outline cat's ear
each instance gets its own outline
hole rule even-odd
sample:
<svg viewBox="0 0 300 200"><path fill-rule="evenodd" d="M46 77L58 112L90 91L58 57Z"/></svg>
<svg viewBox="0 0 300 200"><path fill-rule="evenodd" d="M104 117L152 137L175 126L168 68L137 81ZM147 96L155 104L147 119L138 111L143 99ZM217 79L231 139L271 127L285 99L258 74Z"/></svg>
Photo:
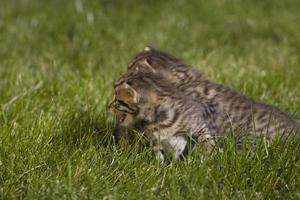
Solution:
<svg viewBox="0 0 300 200"><path fill-rule="evenodd" d="M153 50L153 48L152 47L148 45L148 47L147 45L144 49L144 52L149 52Z"/></svg>
<svg viewBox="0 0 300 200"><path fill-rule="evenodd" d="M158 73L157 72L150 63L149 58L146 58L140 62L141 65L148 68L149 69L154 73Z"/></svg>
<svg viewBox="0 0 300 200"><path fill-rule="evenodd" d="M130 103L134 103L134 104L138 103L139 99L139 96L136 90L128 84L125 82L122 86L117 88L116 91L116 95L117 95L119 99L123 100L125 102Z"/></svg>

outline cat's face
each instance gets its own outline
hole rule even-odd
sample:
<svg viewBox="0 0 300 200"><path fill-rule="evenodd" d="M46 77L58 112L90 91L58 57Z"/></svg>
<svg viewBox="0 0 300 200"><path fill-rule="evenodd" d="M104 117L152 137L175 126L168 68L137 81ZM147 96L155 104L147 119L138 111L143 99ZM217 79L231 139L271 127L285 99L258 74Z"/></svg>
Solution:
<svg viewBox="0 0 300 200"><path fill-rule="evenodd" d="M139 109L137 105L138 101L138 95L136 91L130 86L125 82L124 83L115 88L115 93L112 100L109 105L109 107L110 111L116 114L119 124L120 125L124 127L130 127L135 123L135 119Z"/></svg>
<svg viewBox="0 0 300 200"><path fill-rule="evenodd" d="M123 102L118 100L116 97L116 95L115 94L112 100L109 105L109 110L114 113L117 117L119 125L123 127L130 127L134 125L135 121L135 113L131 113L131 110L130 110L128 105L124 104Z"/></svg>
<svg viewBox="0 0 300 200"><path fill-rule="evenodd" d="M126 127L131 127L140 121L144 121L149 122L153 121L154 111L155 106L158 104L158 97L157 93L140 79L135 77L135 78L128 79L119 84L115 88L115 93L113 99L109 105L109 108L111 112L115 113L119 121L119 125Z"/></svg>

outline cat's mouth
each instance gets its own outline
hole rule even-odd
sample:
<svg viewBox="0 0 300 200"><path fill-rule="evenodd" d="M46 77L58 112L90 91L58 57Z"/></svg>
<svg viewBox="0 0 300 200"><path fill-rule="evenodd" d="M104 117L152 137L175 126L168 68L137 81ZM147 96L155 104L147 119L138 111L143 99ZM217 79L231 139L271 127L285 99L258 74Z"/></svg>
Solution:
<svg viewBox="0 0 300 200"><path fill-rule="evenodd" d="M124 122L126 118L126 114L124 113L125 114L121 114L119 118L119 122L122 123Z"/></svg>

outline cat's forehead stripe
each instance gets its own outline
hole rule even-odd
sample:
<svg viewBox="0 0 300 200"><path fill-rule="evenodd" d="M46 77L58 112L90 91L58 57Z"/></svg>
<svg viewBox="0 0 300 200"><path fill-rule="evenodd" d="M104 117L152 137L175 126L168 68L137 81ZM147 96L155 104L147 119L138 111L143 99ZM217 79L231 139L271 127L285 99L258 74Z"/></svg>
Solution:
<svg viewBox="0 0 300 200"><path fill-rule="evenodd" d="M143 65L149 68L153 73L157 73L157 71L151 66L147 60L147 58L145 59L141 62L142 64Z"/></svg>

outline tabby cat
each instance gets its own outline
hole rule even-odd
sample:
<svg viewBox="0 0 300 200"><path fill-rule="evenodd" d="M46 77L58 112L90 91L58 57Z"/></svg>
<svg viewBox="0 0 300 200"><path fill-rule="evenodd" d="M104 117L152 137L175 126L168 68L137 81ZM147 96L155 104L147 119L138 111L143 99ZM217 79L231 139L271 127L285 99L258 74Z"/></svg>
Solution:
<svg viewBox="0 0 300 200"><path fill-rule="evenodd" d="M169 82L165 82L163 78L158 75L150 73L145 73L141 74L136 74L129 77L125 80L119 83L115 88L115 96L109 107L112 111L116 113L119 119L119 125L123 127L130 128L137 124L142 125L140 130L144 132L144 135L154 143L153 148L158 154L163 161L165 156L175 159L183 158L188 149L188 144L203 144L204 147L211 148L214 143L210 130L214 127L210 127L210 117L212 114L210 107L200 101L196 102L191 99L186 97L183 93L177 91Z"/></svg>
<svg viewBox="0 0 300 200"><path fill-rule="evenodd" d="M273 106L257 102L253 99L245 96L223 85L212 82L207 79L200 73L183 62L179 59L159 50L147 46L141 53L137 54L135 58L129 63L127 72L115 83L115 89L132 77L137 75L141 76L152 74L152 76L160 77L160 82L168 83L173 89L164 90L167 94L172 93L167 91L173 91L173 93L180 93L189 98L188 102L194 102L194 112L201 112L198 110L210 110L205 117L206 128L209 128L210 135L214 138L221 136L230 130L239 138L242 135L246 134L249 136L264 136L269 139L273 138L277 135L289 135L293 133L299 133L299 124L287 113ZM152 83L152 87L156 87L156 83ZM204 113L199 114L204 117ZM201 108L196 109L197 105ZM193 124L189 123L190 127ZM199 116L197 113L195 115Z"/></svg>

